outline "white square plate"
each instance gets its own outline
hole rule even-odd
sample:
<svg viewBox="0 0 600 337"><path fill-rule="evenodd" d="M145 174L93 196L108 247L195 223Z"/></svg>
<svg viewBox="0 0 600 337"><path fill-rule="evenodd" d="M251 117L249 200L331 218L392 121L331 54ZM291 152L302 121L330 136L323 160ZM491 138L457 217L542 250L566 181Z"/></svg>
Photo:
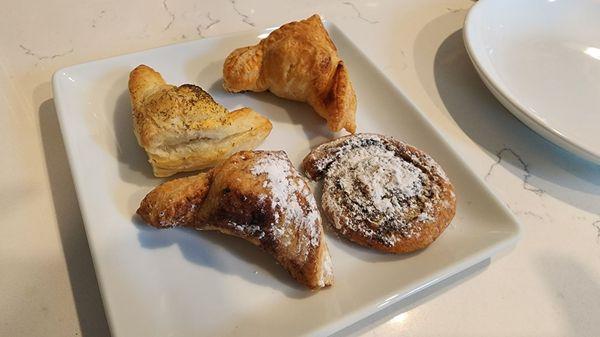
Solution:
<svg viewBox="0 0 600 337"><path fill-rule="evenodd" d="M229 109L247 105L273 121L273 131L262 145L261 149L284 149L297 166L312 147L334 136L327 129L324 122L305 104L280 99L269 93L228 94L221 89L221 69L224 59L234 48L254 44L269 31L257 31L178 44L65 68L56 73L53 80L55 101L85 223L86 230L111 330L114 336L183 336L324 335L332 333L391 304L485 259L516 242L520 228L514 218L473 173L430 123L336 26L328 22L327 27L349 69L358 97L357 123L359 132L373 132L395 136L428 152L443 166L455 186L458 201L457 216L444 234L425 251L405 256L384 255L364 249L328 233L327 238L334 266L335 286L312 293L299 286L269 256L242 240L218 234L177 229L157 230L142 225L134 214L143 196L163 180L153 177L144 152L137 144L133 133L127 84L129 71L139 64L146 64L161 72L167 81L174 84L193 83L201 86Z"/></svg>

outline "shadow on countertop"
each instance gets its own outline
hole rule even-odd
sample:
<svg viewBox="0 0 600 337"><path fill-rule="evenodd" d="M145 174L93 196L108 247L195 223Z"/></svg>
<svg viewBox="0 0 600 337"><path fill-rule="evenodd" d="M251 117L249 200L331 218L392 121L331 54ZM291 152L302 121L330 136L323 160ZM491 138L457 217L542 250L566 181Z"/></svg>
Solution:
<svg viewBox="0 0 600 337"><path fill-rule="evenodd" d="M559 311L568 323L572 334L576 336L600 336L600 325L597 324L597 315L600 310L600 283L593 273L586 269L586 266L568 256L553 254L548 254L538 258L536 262L537 269L540 271L541 279L545 282L548 296L554 300L556 309Z"/></svg>
<svg viewBox="0 0 600 337"><path fill-rule="evenodd" d="M596 214L600 214L600 166L579 158L549 142L523 124L501 105L485 86L472 65L464 45L462 28L465 12L445 14L432 21L421 30L416 38L414 50L415 67L420 80L425 90L433 102L455 122L469 138L484 149L496 161L490 167L485 179L493 175L496 167L501 166L523 181L523 188L542 197L547 194L577 208Z"/></svg>
<svg viewBox="0 0 600 337"><path fill-rule="evenodd" d="M87 239L70 169L53 100L49 99L43 102L39 108L40 129L49 182L62 245L82 336L110 336L109 326L105 314Z"/></svg>

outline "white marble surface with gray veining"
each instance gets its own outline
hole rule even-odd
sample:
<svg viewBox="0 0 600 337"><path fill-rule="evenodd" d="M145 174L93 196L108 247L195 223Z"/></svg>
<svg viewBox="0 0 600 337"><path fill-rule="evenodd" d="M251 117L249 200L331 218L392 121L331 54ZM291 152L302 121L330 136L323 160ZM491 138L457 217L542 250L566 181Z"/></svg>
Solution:
<svg viewBox="0 0 600 337"><path fill-rule="evenodd" d="M0 155L3 160L0 188L1 231L0 240L0 336L105 336L109 334L54 107L50 82L53 71L65 66L169 44L250 29L276 25L317 13L336 22L434 123L470 165L506 203L523 224L523 236L516 248L492 260L491 264L479 266L385 312L360 323L341 333L362 336L600 336L597 318L600 311L600 166L587 163L552 145L524 126L495 100L478 77L467 56L462 39L462 24L472 0L348 1L284 1L270 2L257 0L161 1L85 1L63 0L44 2L26 0L4 2L0 25Z"/></svg>

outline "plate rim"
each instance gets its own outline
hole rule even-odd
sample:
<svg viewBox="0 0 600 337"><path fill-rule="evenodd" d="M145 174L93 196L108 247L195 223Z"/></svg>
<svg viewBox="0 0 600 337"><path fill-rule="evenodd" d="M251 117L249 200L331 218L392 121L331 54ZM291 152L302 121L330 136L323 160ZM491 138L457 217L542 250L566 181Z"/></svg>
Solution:
<svg viewBox="0 0 600 337"><path fill-rule="evenodd" d="M463 259L459 263L455 263L435 271L429 276L404 286L413 290L398 295L398 290L393 291L397 294L384 301L376 298L343 316L313 329L309 334L331 334L375 314L391 305L416 294L423 290L448 278L480 262L490 258L501 251L507 250L515 246L522 236L522 226L511 211L473 170L462 158L451 143L447 141L447 137L439 130L427 115L423 113L385 73L372 59L365 54L342 29L332 21L323 20L328 31L334 29L352 45L361 58L374 68L387 85L414 110L427 126L445 143L452 156L462 163L468 176L476 181L485 194L487 194L494 203L511 221L509 230L506 230L506 237L495 242ZM110 305L106 300L107 287L100 271L94 239L90 236L88 228L91 222L87 210L92 202L87 203L84 196L83 185L84 176L76 161L74 140L69 136L67 116L68 112L63 101L63 93L58 89L62 81L67 80L65 76L79 67L92 65L97 62L128 56L177 45L193 44L201 40L211 40L247 34L251 32L263 32L272 30L278 27L259 28L252 29L214 36L207 38L175 43L90 61L58 69L53 75L52 79L53 89L53 97L66 150L69 164L75 185L76 193L82 215L84 227L103 304L111 333L116 333ZM431 279L424 283L423 279Z"/></svg>
<svg viewBox="0 0 600 337"><path fill-rule="evenodd" d="M534 131L546 139L566 150L571 152L593 163L600 164L600 151L595 151L587 145L576 141L570 138L548 123L541 118L533 111L520 103L506 86L485 66L479 51L482 48L477 46L476 38L474 36L474 32L477 28L474 18L482 12L485 4L494 0L480 0L471 7L464 21L463 30L463 41L470 59L484 83L496 98L516 117Z"/></svg>

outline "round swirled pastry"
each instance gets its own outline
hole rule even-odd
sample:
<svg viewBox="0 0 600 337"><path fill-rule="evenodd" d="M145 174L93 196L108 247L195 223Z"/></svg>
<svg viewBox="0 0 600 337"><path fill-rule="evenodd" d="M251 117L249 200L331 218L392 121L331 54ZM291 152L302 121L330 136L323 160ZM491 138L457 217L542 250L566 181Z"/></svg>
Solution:
<svg viewBox="0 0 600 337"><path fill-rule="evenodd" d="M303 169L307 176L314 180L324 179L322 202L323 211L338 232L353 242L385 252L396 253L407 253L428 247L445 229L455 215L456 199L453 187L443 170L429 155L418 149L393 138L375 134L357 134L336 139L321 145L312 150L303 161Z"/></svg>

